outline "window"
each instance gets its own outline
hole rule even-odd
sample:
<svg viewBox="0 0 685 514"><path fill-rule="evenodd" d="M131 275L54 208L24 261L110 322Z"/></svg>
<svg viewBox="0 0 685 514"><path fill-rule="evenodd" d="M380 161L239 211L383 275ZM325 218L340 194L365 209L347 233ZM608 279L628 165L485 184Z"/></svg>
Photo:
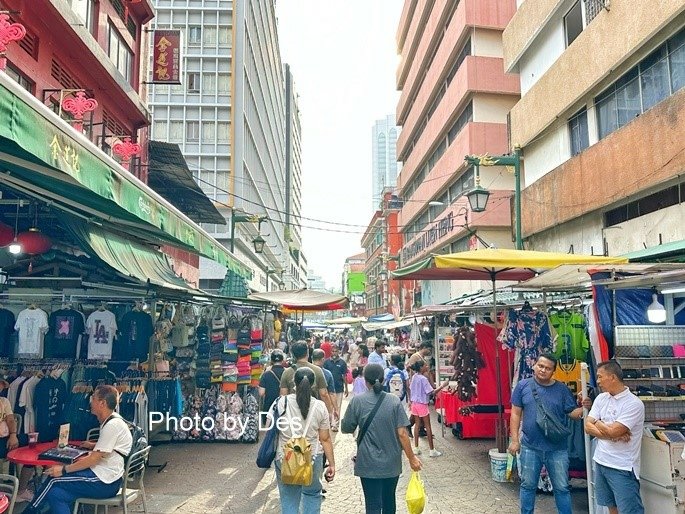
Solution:
<svg viewBox="0 0 685 514"><path fill-rule="evenodd" d="M230 75L226 73L219 73L218 78L217 85L219 94L225 94L229 93L230 89Z"/></svg>
<svg viewBox="0 0 685 514"><path fill-rule="evenodd" d="M230 123L226 122L217 122L217 137L219 143L228 143L230 136Z"/></svg>
<svg viewBox="0 0 685 514"><path fill-rule="evenodd" d="M564 23L566 42L567 47L571 45L575 39L579 36L583 29L582 10L581 2L578 0L564 18Z"/></svg>
<svg viewBox="0 0 685 514"><path fill-rule="evenodd" d="M202 29L198 26L191 26L188 30L188 43L192 45L199 45L201 42Z"/></svg>
<svg viewBox="0 0 685 514"><path fill-rule="evenodd" d="M207 73L203 76L202 83L202 92L206 94L212 94L216 93L216 75Z"/></svg>
<svg viewBox="0 0 685 514"><path fill-rule="evenodd" d="M190 93L199 93L200 89L200 74L196 72L188 72L187 75L187 91Z"/></svg>
<svg viewBox="0 0 685 514"><path fill-rule="evenodd" d="M168 124L167 121L155 121L153 125L153 133L152 137L157 140L162 141L167 141L167 128Z"/></svg>
<svg viewBox="0 0 685 514"><path fill-rule="evenodd" d="M448 133L448 143L451 144L464 127L473 119L473 109L472 102L469 102L450 129Z"/></svg>
<svg viewBox="0 0 685 514"><path fill-rule="evenodd" d="M193 142L199 141L200 129L199 125L199 121L186 121L186 141Z"/></svg>
<svg viewBox="0 0 685 514"><path fill-rule="evenodd" d="M608 211L604 215L604 223L605 227L609 227L617 225L621 223L683 202L683 195L685 194L684 185L680 184L666 188L662 190L642 198Z"/></svg>
<svg viewBox="0 0 685 514"><path fill-rule="evenodd" d="M117 68L125 78L127 82L131 82L133 55L131 51L126 45L120 34L117 31L111 23L109 25L109 44L108 55Z"/></svg>
<svg viewBox="0 0 685 514"><path fill-rule="evenodd" d="M607 0L584 0L585 2L586 15L587 23L590 23L599 13L605 5L609 6Z"/></svg>
<svg viewBox="0 0 685 514"><path fill-rule="evenodd" d="M171 121L169 124L169 142L183 142L183 121Z"/></svg>
<svg viewBox="0 0 685 514"><path fill-rule="evenodd" d="M229 46L231 43L231 31L229 28L225 27L220 27L218 33L219 45L222 46Z"/></svg>
<svg viewBox="0 0 685 514"><path fill-rule="evenodd" d="M23 75L18 69L14 68L11 64L7 64L6 71L7 75L11 78L26 90L33 95L35 83L30 80Z"/></svg>
<svg viewBox="0 0 685 514"><path fill-rule="evenodd" d="M685 85L685 30L683 30L668 40L667 44L669 53L671 81L672 91L675 92Z"/></svg>
<svg viewBox="0 0 685 514"><path fill-rule="evenodd" d="M94 33L94 22L93 24L95 9L95 4L94 0L70 0L72 10L80 17L88 31L92 34Z"/></svg>
<svg viewBox="0 0 685 514"><path fill-rule="evenodd" d="M214 27L206 27L203 34L203 41L204 45L212 46L216 45L217 37L217 29Z"/></svg>
<svg viewBox="0 0 685 514"><path fill-rule="evenodd" d="M568 124L570 136L571 154L573 156L577 155L589 146L589 136L587 114L586 109L582 109L569 120Z"/></svg>
<svg viewBox="0 0 685 514"><path fill-rule="evenodd" d="M202 142L208 144L212 144L216 142L216 131L215 133L216 127L214 122L208 122L204 121L202 125Z"/></svg>
<svg viewBox="0 0 685 514"><path fill-rule="evenodd" d="M669 76L667 58L667 49L666 45L662 45L639 64L643 104L643 110L647 110L665 98L669 96L670 92Z"/></svg>

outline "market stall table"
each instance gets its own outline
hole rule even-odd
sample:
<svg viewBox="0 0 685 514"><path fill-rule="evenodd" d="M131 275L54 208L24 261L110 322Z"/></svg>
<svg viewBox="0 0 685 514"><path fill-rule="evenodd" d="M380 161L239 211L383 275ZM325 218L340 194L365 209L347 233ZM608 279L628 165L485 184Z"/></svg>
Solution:
<svg viewBox="0 0 685 514"><path fill-rule="evenodd" d="M27 466L36 466L40 467L56 465L64 463L53 460L40 459L39 456L42 452L57 447L57 441L51 441L53 442L36 443L33 447L27 446L14 449L8 452L7 458L10 462ZM78 441L70 442L71 445L77 446L82 442Z"/></svg>

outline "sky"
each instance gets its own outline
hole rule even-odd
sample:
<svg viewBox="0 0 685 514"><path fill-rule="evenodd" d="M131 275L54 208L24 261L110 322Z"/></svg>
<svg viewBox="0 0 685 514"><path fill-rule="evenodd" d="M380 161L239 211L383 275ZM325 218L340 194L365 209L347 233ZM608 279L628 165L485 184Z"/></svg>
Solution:
<svg viewBox="0 0 685 514"><path fill-rule="evenodd" d="M396 90L395 73L399 61L395 36L403 4L403 0L278 0L276 4L281 55L283 62L290 65L299 99L302 126L303 208L302 216L330 222L324 223L303 219L303 250L310 269L323 277L328 287L340 288L344 259L361 251L361 237L373 214L371 207L371 132L374 121L395 112L399 94ZM357 226L342 226L335 223L343 223Z"/></svg>

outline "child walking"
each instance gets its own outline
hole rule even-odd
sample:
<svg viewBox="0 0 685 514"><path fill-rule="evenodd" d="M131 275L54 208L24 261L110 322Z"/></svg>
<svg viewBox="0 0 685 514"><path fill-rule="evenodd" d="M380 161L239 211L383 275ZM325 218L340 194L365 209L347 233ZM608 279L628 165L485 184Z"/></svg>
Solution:
<svg viewBox="0 0 685 514"><path fill-rule="evenodd" d="M361 366L352 370L352 374L353 380L352 395L357 396L364 393L368 391L363 375L363 369Z"/></svg>
<svg viewBox="0 0 685 514"><path fill-rule="evenodd" d="M427 377L430 370L428 364L422 360L412 364L412 370L416 372L411 380L410 389L411 405L410 412L415 422L414 433L414 453L418 455L422 452L419 447L419 435L422 424L425 428L430 450L429 457L438 457L443 454L434 448L434 444L430 418L429 405L430 396L434 395L449 384L447 380L439 387L436 390Z"/></svg>

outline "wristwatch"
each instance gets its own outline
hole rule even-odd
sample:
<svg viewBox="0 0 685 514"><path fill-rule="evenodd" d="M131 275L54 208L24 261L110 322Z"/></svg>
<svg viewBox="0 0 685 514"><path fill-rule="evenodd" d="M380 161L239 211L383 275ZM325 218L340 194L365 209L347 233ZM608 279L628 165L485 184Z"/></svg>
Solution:
<svg viewBox="0 0 685 514"><path fill-rule="evenodd" d="M62 468L62 474L64 475L68 474L67 470L66 469L66 465L63 465Z"/></svg>

